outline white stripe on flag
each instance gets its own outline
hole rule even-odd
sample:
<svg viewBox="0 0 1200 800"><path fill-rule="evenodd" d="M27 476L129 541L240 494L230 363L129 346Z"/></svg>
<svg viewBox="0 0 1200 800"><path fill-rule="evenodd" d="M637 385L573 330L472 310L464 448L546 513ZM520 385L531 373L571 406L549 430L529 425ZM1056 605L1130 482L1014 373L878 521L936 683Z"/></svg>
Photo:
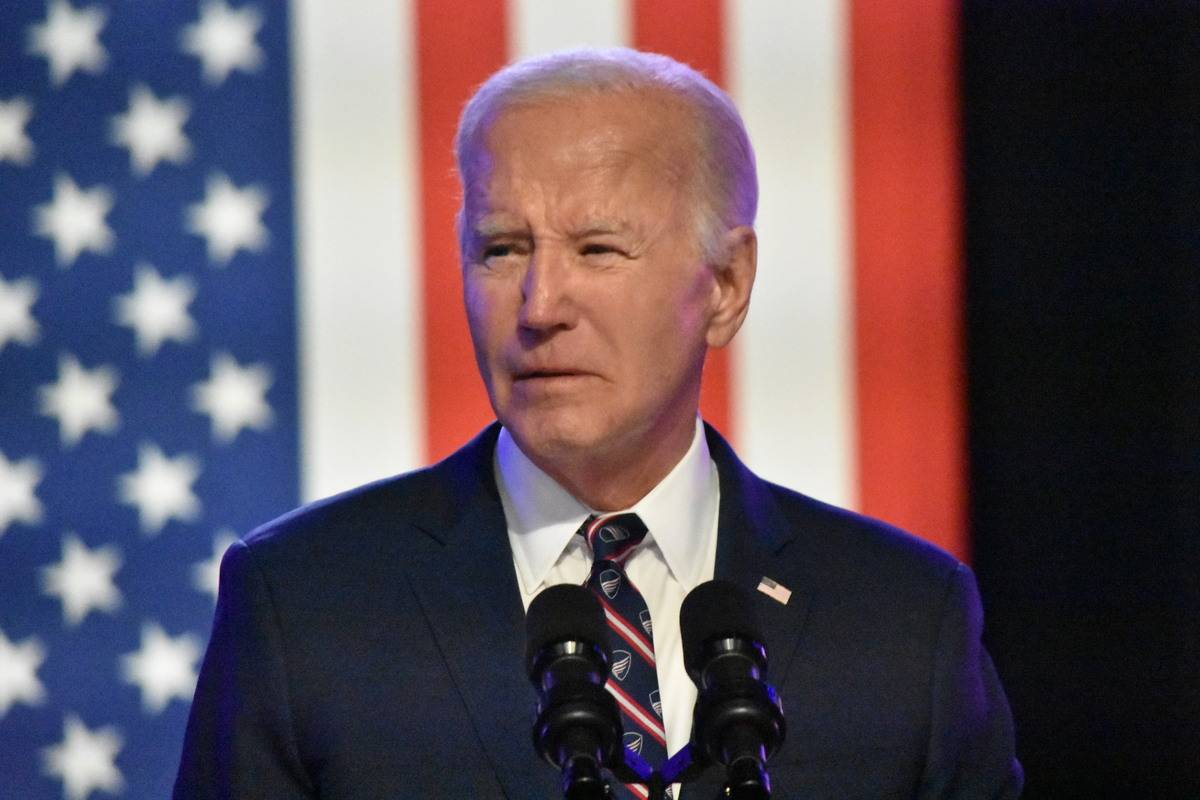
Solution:
<svg viewBox="0 0 1200 800"><path fill-rule="evenodd" d="M297 238L300 352L302 496L309 500L418 465L424 440L416 233L416 165L412 11L408 2L362 0L350 14L342 6L317 0L301 0L293 6L292 31L297 191Z"/></svg>
<svg viewBox="0 0 1200 800"><path fill-rule="evenodd" d="M630 27L628 3L624 0L512 0L508 5L509 35L508 53L513 60L569 47L586 46L616 46L628 43Z"/></svg>
<svg viewBox="0 0 1200 800"><path fill-rule="evenodd" d="M842 3L835 0L762 0L729 4L728 62L731 91L744 117L757 153L760 187L759 266L750 314L738 339L733 379L739 450L749 465L763 476L839 505L855 503L855 486L850 285L848 214L846 28Z"/></svg>

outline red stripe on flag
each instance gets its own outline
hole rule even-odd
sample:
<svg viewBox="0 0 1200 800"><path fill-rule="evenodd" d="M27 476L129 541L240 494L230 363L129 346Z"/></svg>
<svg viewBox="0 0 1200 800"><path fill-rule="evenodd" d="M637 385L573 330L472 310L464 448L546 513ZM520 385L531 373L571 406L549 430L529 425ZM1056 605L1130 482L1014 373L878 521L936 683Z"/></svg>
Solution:
<svg viewBox="0 0 1200 800"><path fill-rule="evenodd" d="M957 89L957 14L950 0L888 4L852 2L850 25L854 250L854 297L857 379L859 484L862 510L916 532L964 559L968 553L965 516L964 370L961 339L962 267Z"/></svg>
<svg viewBox="0 0 1200 800"><path fill-rule="evenodd" d="M452 157L452 140L461 108L476 86L506 62L506 3L502 0L416 0L416 31L421 235L426 427L426 455L430 460L444 457L476 433L493 415L476 368L462 304L459 259L453 224L459 198Z"/></svg>
<svg viewBox="0 0 1200 800"><path fill-rule="evenodd" d="M638 49L662 53L690 65L719 85L725 84L723 3L719 0L635 0L632 4L633 44ZM737 436L732 424L730 350L726 348L709 352L702 383L700 406L704 418L731 439Z"/></svg>

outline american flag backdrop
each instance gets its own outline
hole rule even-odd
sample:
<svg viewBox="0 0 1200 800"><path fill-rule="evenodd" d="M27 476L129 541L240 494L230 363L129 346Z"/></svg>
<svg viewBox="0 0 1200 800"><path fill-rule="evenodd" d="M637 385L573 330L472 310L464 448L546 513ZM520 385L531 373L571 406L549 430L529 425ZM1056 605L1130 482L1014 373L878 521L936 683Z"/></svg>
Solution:
<svg viewBox="0 0 1200 800"><path fill-rule="evenodd" d="M766 478L909 527L965 557L955 19L951 3L869 3L844 0L359 0L353 3L117 0L20 0L0 5L0 798L163 797L169 793L216 592L216 566L228 541L301 502L440 458L490 420L461 313L452 219L457 200L449 147L458 110L474 86L509 59L568 46L625 44L666 52L706 72L735 96L757 150L761 183L759 275L748 323L732 349L713 358L705 378L704 411Z"/></svg>

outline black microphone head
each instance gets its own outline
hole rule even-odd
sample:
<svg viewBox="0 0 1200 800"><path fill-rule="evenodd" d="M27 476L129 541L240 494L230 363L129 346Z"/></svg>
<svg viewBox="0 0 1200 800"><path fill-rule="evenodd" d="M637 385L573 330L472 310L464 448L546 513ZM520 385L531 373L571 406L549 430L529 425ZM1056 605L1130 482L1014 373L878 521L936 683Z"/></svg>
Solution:
<svg viewBox="0 0 1200 800"><path fill-rule="evenodd" d="M535 679L533 672L535 661L543 649L558 642L571 641L583 642L599 647L607 661L612 658L608 640L608 628L603 609L591 591L584 587L571 584L549 586L532 600L526 615L526 667L531 679Z"/></svg>
<svg viewBox="0 0 1200 800"><path fill-rule="evenodd" d="M733 583L721 580L711 580L698 586L685 597L680 610L680 623L685 665L688 675L695 675L703 668L702 657L705 644L716 638L739 638L763 644L764 640L750 593Z"/></svg>

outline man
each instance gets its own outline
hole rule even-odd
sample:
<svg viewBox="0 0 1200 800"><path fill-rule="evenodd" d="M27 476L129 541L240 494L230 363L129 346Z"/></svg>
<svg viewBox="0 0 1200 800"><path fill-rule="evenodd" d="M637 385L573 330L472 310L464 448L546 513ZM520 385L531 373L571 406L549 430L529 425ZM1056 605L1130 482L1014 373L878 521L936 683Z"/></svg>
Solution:
<svg viewBox="0 0 1200 800"><path fill-rule="evenodd" d="M746 315L756 267L754 163L743 125L725 94L693 71L662 56L612 50L564 53L511 65L483 85L463 113L456 146L464 197L460 223L464 296L477 363L499 422L442 463L309 506L257 530L225 555L213 635L198 683L175 798L553 797L558 776L534 755L529 734L533 696L522 669L523 609L544 587L561 582L587 583L606 604L621 658L609 683L621 703L627 732L649 752L673 753L688 741L695 692L682 667L677 614L686 592L716 575L753 589L765 576L792 590L786 601L754 593L788 724L787 742L769 764L778 797L1015 797L1021 785L1007 703L980 639L981 613L971 573L943 553L893 529L759 480L696 415L705 352L730 342ZM723 776L715 768L685 797L715 797ZM638 542L618 555L604 542ZM636 670L643 685L636 693L626 681Z"/></svg>

